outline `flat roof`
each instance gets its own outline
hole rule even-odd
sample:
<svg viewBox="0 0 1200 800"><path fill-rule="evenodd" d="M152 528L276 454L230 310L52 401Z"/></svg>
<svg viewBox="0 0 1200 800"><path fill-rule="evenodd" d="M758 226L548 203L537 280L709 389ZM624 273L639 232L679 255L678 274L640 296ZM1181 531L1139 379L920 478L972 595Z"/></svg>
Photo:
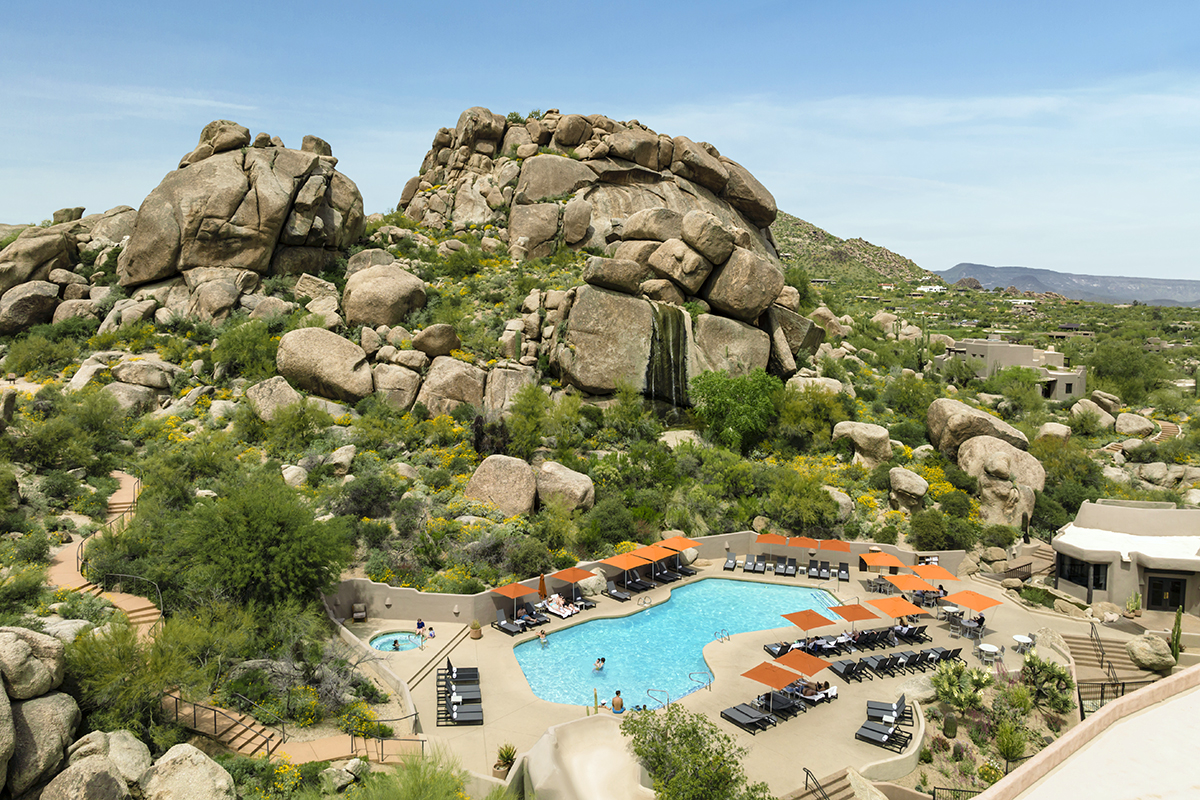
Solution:
<svg viewBox="0 0 1200 800"><path fill-rule="evenodd" d="M1200 509L1181 509L1167 503L1142 504L1107 502L1094 503L1085 501L1081 506L1072 525L1076 527L1128 534L1142 538L1182 536L1200 536Z"/></svg>
<svg viewBox="0 0 1200 800"><path fill-rule="evenodd" d="M1200 570L1200 536L1141 536L1098 529L1078 527L1072 523L1065 527L1062 533L1053 540L1054 549L1075 557L1087 559L1097 553L1118 553L1124 562L1131 562L1133 554L1140 555L1139 561L1145 565L1165 569Z"/></svg>

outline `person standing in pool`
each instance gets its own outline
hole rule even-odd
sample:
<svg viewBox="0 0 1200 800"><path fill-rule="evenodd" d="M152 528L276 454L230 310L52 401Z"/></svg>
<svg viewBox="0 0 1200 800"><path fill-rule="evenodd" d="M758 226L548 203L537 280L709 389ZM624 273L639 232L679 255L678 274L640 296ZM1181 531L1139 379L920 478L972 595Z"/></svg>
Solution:
<svg viewBox="0 0 1200 800"><path fill-rule="evenodd" d="M548 646L548 641L546 635L544 631L539 631L538 635L541 645L543 648Z"/></svg>
<svg viewBox="0 0 1200 800"><path fill-rule="evenodd" d="M605 658L601 657L595 663L593 669L594 672L598 672L603 670L605 665Z"/></svg>
<svg viewBox="0 0 1200 800"><path fill-rule="evenodd" d="M617 690L614 697L611 702L611 708L614 714L619 714L623 713L624 705L620 690Z"/></svg>
<svg viewBox="0 0 1200 800"><path fill-rule="evenodd" d="M394 639L393 641L392 650L397 651L401 648L399 648L399 643L398 639Z"/></svg>

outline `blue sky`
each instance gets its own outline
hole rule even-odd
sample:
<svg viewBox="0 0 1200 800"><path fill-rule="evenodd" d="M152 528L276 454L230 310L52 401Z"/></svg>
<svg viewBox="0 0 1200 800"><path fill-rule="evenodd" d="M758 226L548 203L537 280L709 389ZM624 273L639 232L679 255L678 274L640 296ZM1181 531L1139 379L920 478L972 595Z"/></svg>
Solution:
<svg viewBox="0 0 1200 800"><path fill-rule="evenodd" d="M226 117L297 146L307 132L326 138L373 212L394 206L405 181L415 173L436 131L474 104L502 113L550 108L640 121L661 133L708 141L749 168L775 194L779 207L843 237L859 236L940 270L962 261L1082 272L1200 279L1200 4L852 2L608 3L284 4L263 0L257 3L10 3L3 15L5 47L0 48L0 222L36 222L62 206L85 205L91 211L139 203L194 144L205 122Z"/></svg>

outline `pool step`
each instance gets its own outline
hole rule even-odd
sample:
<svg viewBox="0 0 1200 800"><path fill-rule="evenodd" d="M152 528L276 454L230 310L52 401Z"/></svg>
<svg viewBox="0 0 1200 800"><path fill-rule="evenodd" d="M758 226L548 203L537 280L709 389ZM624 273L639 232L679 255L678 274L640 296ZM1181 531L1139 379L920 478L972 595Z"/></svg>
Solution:
<svg viewBox="0 0 1200 800"><path fill-rule="evenodd" d="M837 800L857 800L857 795L851 783L846 768L820 779L820 789L810 786L807 790L801 789L784 796L784 800Z"/></svg>
<svg viewBox="0 0 1200 800"><path fill-rule="evenodd" d="M469 628L463 628L460 632L446 640L436 654L427 660L421 668L407 680L410 690L415 688L425 678L434 673L435 669L441 667L443 661L455 647L469 635Z"/></svg>

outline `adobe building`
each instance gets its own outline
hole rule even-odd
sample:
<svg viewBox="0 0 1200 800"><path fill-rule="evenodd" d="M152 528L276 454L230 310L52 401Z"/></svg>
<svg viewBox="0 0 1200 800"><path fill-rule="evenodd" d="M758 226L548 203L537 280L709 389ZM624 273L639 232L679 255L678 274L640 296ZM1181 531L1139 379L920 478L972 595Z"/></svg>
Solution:
<svg viewBox="0 0 1200 800"><path fill-rule="evenodd" d="M1134 592L1141 592L1143 609L1174 612L1180 606L1189 614L1200 614L1200 508L1178 508L1172 503L1102 499L1083 503L1074 521L1062 527L1051 543L1057 555L1057 588L1088 603L1107 601L1123 606Z"/></svg>
<svg viewBox="0 0 1200 800"><path fill-rule="evenodd" d="M1073 400L1086 394L1086 368L1081 366L1073 370L1065 365L1064 355L1051 347L1043 351L1030 345L1013 344L997 338L983 339L970 338L956 341L954 345L947 348L945 354L934 358L935 368L940 369L947 360L953 358L965 361L973 368L977 377L986 378L1005 368L1012 367L1032 368L1039 372L1043 398L1058 401Z"/></svg>

